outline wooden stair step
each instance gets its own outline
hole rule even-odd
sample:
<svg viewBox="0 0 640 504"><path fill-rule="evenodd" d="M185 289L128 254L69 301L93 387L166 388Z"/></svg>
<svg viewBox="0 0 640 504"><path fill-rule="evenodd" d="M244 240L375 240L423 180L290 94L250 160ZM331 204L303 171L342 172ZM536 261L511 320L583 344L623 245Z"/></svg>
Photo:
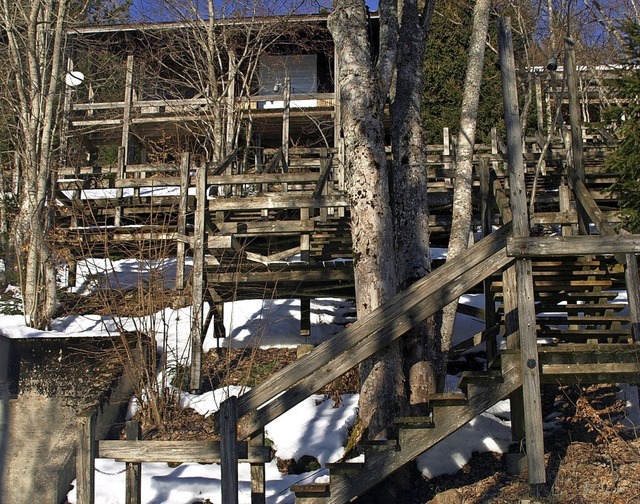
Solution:
<svg viewBox="0 0 640 504"><path fill-rule="evenodd" d="M600 383L606 381L615 382L640 383L640 363L635 362L633 363L599 363L577 364L543 364L541 367L541 382L546 383L560 383L564 384L583 383Z"/></svg>
<svg viewBox="0 0 640 504"><path fill-rule="evenodd" d="M306 484L295 484L290 487L291 492L295 493L297 497L328 497L330 494L330 483L308 483Z"/></svg>
<svg viewBox="0 0 640 504"><path fill-rule="evenodd" d="M339 474L349 473L356 472L362 470L365 465L365 462L350 462L341 462L329 463L325 464L325 468L330 470L333 476L334 473Z"/></svg>
<svg viewBox="0 0 640 504"><path fill-rule="evenodd" d="M623 310L628 306L623 303L591 303L577 304L569 303L564 305L549 305L541 304L536 306L537 311L554 311L554 308L561 312L563 311L570 312L582 312L584 313L589 312L610 310L619 311Z"/></svg>
<svg viewBox="0 0 640 504"><path fill-rule="evenodd" d="M615 329L609 328L604 330L598 329L538 329L538 337L556 337L561 339L576 338L582 337L585 338L595 338L602 337L600 338L627 336L630 336L630 329L626 328Z"/></svg>
<svg viewBox="0 0 640 504"><path fill-rule="evenodd" d="M469 389L470 387L485 386L489 383L496 384L502 383L504 380L501 369L497 368L492 368L487 371L464 371L460 379L458 386L469 398L473 392Z"/></svg>
<svg viewBox="0 0 640 504"><path fill-rule="evenodd" d="M428 429L433 428L434 424L433 420L431 416L408 416L406 417L398 417L394 419L394 424L398 426L401 429Z"/></svg>
<svg viewBox="0 0 640 504"><path fill-rule="evenodd" d="M627 344L581 344L561 345L553 347L545 347L538 350L540 354L571 354L594 353L600 354L615 353L622 353L637 354L640 350L640 345L635 343Z"/></svg>
<svg viewBox="0 0 640 504"><path fill-rule="evenodd" d="M383 452L391 450L396 450L399 448L398 443L396 439L382 439L380 440L366 440L360 441L360 445L365 451L365 453L370 452L377 452L375 453Z"/></svg>
<svg viewBox="0 0 640 504"><path fill-rule="evenodd" d="M614 322L629 323L629 316L614 315L571 315L549 316L536 317L536 321L541 324L550 325L550 324L559 325L566 325L570 324L581 325L599 325L608 324Z"/></svg>
<svg viewBox="0 0 640 504"><path fill-rule="evenodd" d="M430 405L435 406L450 406L465 405L469 402L466 394L462 393L439 393L430 395L428 399Z"/></svg>

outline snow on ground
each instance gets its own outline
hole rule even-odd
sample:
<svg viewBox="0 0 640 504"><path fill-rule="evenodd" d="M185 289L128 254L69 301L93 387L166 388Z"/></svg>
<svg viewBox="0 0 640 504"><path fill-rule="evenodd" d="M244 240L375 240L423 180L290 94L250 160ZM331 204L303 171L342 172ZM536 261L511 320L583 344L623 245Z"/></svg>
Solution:
<svg viewBox="0 0 640 504"><path fill-rule="evenodd" d="M358 395L344 395L339 406L325 396L313 395L266 426L266 437L272 441L277 457L298 459L304 455L314 456L322 464L340 459L349 428L356 416ZM54 320L51 331L37 331L26 327L22 315L0 315L0 334L10 338L105 336L120 330L155 331L159 347L167 350L170 362L187 364L189 356L189 329L191 317L189 308L174 309L168 308L150 316L118 318L94 315L68 316ZM225 307L225 326L229 337L217 341L210 330L204 342L205 351L220 345L236 348L257 345L261 347L289 347L299 345L299 300L256 300L231 303ZM467 463L473 452L493 451L504 453L510 444L509 402L502 401L418 458L418 467L427 477L456 472ZM156 463L142 465L142 502L149 504L181 504L205 500L220 501L220 466L185 463L175 468ZM132 288L141 284L162 281L165 287L171 287L176 261L146 262L93 259L80 264L76 293L88 293L99 284L120 288ZM339 332L342 325L352 320L353 306L344 300L322 299L312 303L312 331L308 342L316 344ZM125 493L124 463L100 459L96 463L96 504L122 503ZM279 473L274 459L266 468L268 504L294 503L294 496L288 490L293 483L317 481L327 477L324 469L301 475L286 476ZM207 417L217 410L220 402L230 394L237 395L244 391L239 387L198 395L182 393L181 404ZM483 329L483 321L460 314L456 320L456 339L464 339ZM620 391L630 408L629 425L640 425L637 387L626 387ZM250 467L243 463L240 468L240 503L250 503ZM463 296L462 303L482 308L482 296ZM447 390L456 391L457 377L447 378ZM76 503L75 489L68 494L69 503ZM545 428L554 428L553 418L549 418Z"/></svg>

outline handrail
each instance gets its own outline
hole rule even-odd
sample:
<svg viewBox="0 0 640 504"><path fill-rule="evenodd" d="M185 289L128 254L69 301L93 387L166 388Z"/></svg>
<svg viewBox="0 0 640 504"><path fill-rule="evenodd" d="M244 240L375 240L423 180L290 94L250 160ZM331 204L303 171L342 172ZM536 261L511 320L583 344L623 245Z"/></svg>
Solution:
<svg viewBox="0 0 640 504"><path fill-rule="evenodd" d="M282 148L279 148L278 150L267 166L265 170L261 173L270 173L274 172L276 168L280 163L283 158L283 152Z"/></svg>
<svg viewBox="0 0 640 504"><path fill-rule="evenodd" d="M237 149L234 149L224 160L215 167L211 173L214 176L222 174L225 170L236 158L237 153Z"/></svg>
<svg viewBox="0 0 640 504"><path fill-rule="evenodd" d="M322 193L332 168L332 164L333 156L329 155L322 163L321 173L313 192L313 196L316 197L320 196Z"/></svg>
<svg viewBox="0 0 640 504"><path fill-rule="evenodd" d="M410 329L438 311L447 304L492 274L509 265L514 260L506 255L507 238L511 232L511 225L506 225L496 232L478 242L455 259L440 267L374 311L360 318L353 324L306 355L275 374L271 378L240 397L238 401L238 418L244 417L239 423L240 440L255 433L265 425L318 390L404 334Z"/></svg>

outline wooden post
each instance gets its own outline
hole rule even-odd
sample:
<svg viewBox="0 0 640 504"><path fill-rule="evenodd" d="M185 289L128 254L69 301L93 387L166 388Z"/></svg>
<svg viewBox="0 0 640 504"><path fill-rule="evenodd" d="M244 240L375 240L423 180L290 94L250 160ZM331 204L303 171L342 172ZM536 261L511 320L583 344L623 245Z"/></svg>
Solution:
<svg viewBox="0 0 640 504"><path fill-rule="evenodd" d="M126 467L126 491L125 500L126 504L141 504L141 470L142 464L140 463L127 462ZM139 440L141 436L141 430L138 421L131 420L126 422L126 440Z"/></svg>
<svg viewBox="0 0 640 504"><path fill-rule="evenodd" d="M182 155L180 167L180 193L179 198L177 231L178 235L177 250L176 289L182 291L185 286L185 254L186 244L183 240L186 236L186 218L188 203L189 175L190 165L190 154L185 152Z"/></svg>
<svg viewBox="0 0 640 504"><path fill-rule="evenodd" d="M207 165L197 168L196 179L196 209L194 219L193 254L192 287L192 315L190 336L191 350L190 389L194 391L200 390L202 375L201 365L202 355L202 336L205 274L204 261L204 250L206 242L205 229L205 219L208 202L206 197L207 173Z"/></svg>
<svg viewBox="0 0 640 504"><path fill-rule="evenodd" d="M300 298L301 308L301 312L300 335L306 339L310 335L311 323L310 319L311 311L311 299L307 297L307 298Z"/></svg>
<svg viewBox="0 0 640 504"><path fill-rule="evenodd" d="M125 82L124 106L123 115L123 124L121 145L125 150L125 163L129 164L129 143L131 119L131 113L133 97L133 79L134 59L133 55L127 55Z"/></svg>
<svg viewBox="0 0 640 504"><path fill-rule="evenodd" d="M265 467L264 463L252 463L250 467L251 475L251 504L265 504L266 500L266 496L265 492L266 488L265 483ZM249 441L249 446L264 446L265 438L263 428L259 433L251 437Z"/></svg>
<svg viewBox="0 0 640 504"><path fill-rule="evenodd" d="M544 459L543 430L540 390L539 364L538 360L534 298L531 259L516 259L516 280L518 289L518 313L521 353L527 458L530 484L537 484L546 482ZM513 230L514 236L529 236L529 227L521 132L510 20L506 18L499 21L499 44L506 131Z"/></svg>
<svg viewBox="0 0 640 504"><path fill-rule="evenodd" d="M94 408L79 415L79 425L77 454L76 456L77 504L93 504L95 492L95 441L96 415Z"/></svg>
<svg viewBox="0 0 640 504"><path fill-rule="evenodd" d="M310 262L310 234L307 232L305 232L300 234L300 260L306 262ZM310 208L306 207L307 208L300 208L300 221L305 222L310 220Z"/></svg>
<svg viewBox="0 0 640 504"><path fill-rule="evenodd" d="M625 279L630 316L631 329L633 341L636 343L640 342L640 279L637 258L635 254L626 254Z"/></svg>
<svg viewBox="0 0 640 504"><path fill-rule="evenodd" d="M575 55L574 48L575 44L572 40L567 38L565 41L565 58L564 71L566 76L568 95L569 93L569 105L571 132L571 142L572 162L569 167L570 173L570 180L572 184L575 179L585 182L585 175L583 157L583 143L579 93L576 72ZM577 203L578 226L580 234L589 234L588 226L589 220L585 211L579 203Z"/></svg>
<svg viewBox="0 0 640 504"><path fill-rule="evenodd" d="M482 237L488 236L492 231L492 223L493 219L491 203L492 202L491 191L491 179L490 166L486 157L480 157L479 171L481 198L481 204L480 211L481 215ZM494 297L491 291L491 281L488 279L483 282L485 317L485 330L495 325L497 321ZM488 364L495 359L497 352L497 342L495 338L491 338L486 344L486 355Z"/></svg>
<svg viewBox="0 0 640 504"><path fill-rule="evenodd" d="M290 124L290 106L291 84L290 78L288 76L285 78L284 89L283 121L282 130L282 144L283 166L288 167L289 165L289 146Z"/></svg>
<svg viewBox="0 0 640 504"><path fill-rule="evenodd" d="M117 170L116 179L122 179L125 177L126 163L126 149L123 147L119 147L118 152L117 166ZM123 190L121 187L116 189L116 204L114 222L115 227L121 225L122 210L122 206Z"/></svg>
<svg viewBox="0 0 640 504"><path fill-rule="evenodd" d="M537 132L541 136L544 132L544 122L543 101L542 86L541 79L541 75L534 71L534 79L536 99Z"/></svg>
<svg viewBox="0 0 640 504"><path fill-rule="evenodd" d="M450 133L448 127L443 127L443 158L448 158L451 154L451 138ZM443 167L446 173L447 172L454 169L454 167L452 163L448 161L443 161ZM452 187L452 180L450 176L445 175L445 183L446 187Z"/></svg>
<svg viewBox="0 0 640 504"><path fill-rule="evenodd" d="M237 433L238 412L237 397L232 396L220 404L220 433L221 439L220 443L221 457L221 494L222 502L226 504L238 504L238 456Z"/></svg>

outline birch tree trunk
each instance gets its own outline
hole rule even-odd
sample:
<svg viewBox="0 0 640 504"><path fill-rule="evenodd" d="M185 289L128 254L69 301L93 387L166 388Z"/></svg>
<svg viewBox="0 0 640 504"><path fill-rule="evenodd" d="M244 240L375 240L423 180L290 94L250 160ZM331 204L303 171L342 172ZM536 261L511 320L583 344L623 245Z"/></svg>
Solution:
<svg viewBox="0 0 640 504"><path fill-rule="evenodd" d="M467 248L471 226L472 208L473 160L480 90L484 63L484 59L490 12L492 4L491 0L476 0L473 16L473 23L461 113L460 129L458 134L452 220L447 260L451 260L459 255L461 251ZM442 331L442 351L446 353L451 348L457 304L456 300L443 309Z"/></svg>
<svg viewBox="0 0 640 504"><path fill-rule="evenodd" d="M13 141L22 169L23 176L19 210L12 234L13 246L21 258L21 283L26 321L31 326L42 328L47 326L53 314L56 303L56 293L54 256L47 242L46 235L49 229L49 210L50 176L54 161L54 146L60 111L63 46L67 20L68 0L32 0L26 3L2 0L0 15L0 24L6 35L9 57L9 64L15 90L11 104L16 113L17 125Z"/></svg>
<svg viewBox="0 0 640 504"><path fill-rule="evenodd" d="M400 289L405 289L431 271L430 240L428 217L426 154L424 149L421 104L423 88L423 57L428 29L433 12L435 1L428 1L421 10L416 0L406 0L402 5L398 40L396 82L394 97L391 107L393 169L391 174L392 188L391 206L393 210L395 231L396 267ZM432 318L412 330L403 339L403 364L408 386L407 391L412 412L416 414L426 413L429 394L436 391L436 377L445 377L446 363L439 351L438 332Z"/></svg>
<svg viewBox="0 0 640 504"><path fill-rule="evenodd" d="M383 121L383 108L390 81L389 72L395 57L392 30L385 31L388 27L381 18L381 32L382 46L388 42L390 51L381 52L377 67L373 66L371 48L368 36L368 22L365 4L359 0L339 0L329 18L328 25L335 42L339 71L337 76L341 92L340 101L346 160L346 184L350 199L357 311L359 316L366 314L391 298L397 291L392 217L390 204ZM369 438L388 437L393 418L403 413L405 400L401 358L397 342L364 362L360 368L361 386L359 417L362 427L367 428ZM390 7L384 1L379 8Z"/></svg>

